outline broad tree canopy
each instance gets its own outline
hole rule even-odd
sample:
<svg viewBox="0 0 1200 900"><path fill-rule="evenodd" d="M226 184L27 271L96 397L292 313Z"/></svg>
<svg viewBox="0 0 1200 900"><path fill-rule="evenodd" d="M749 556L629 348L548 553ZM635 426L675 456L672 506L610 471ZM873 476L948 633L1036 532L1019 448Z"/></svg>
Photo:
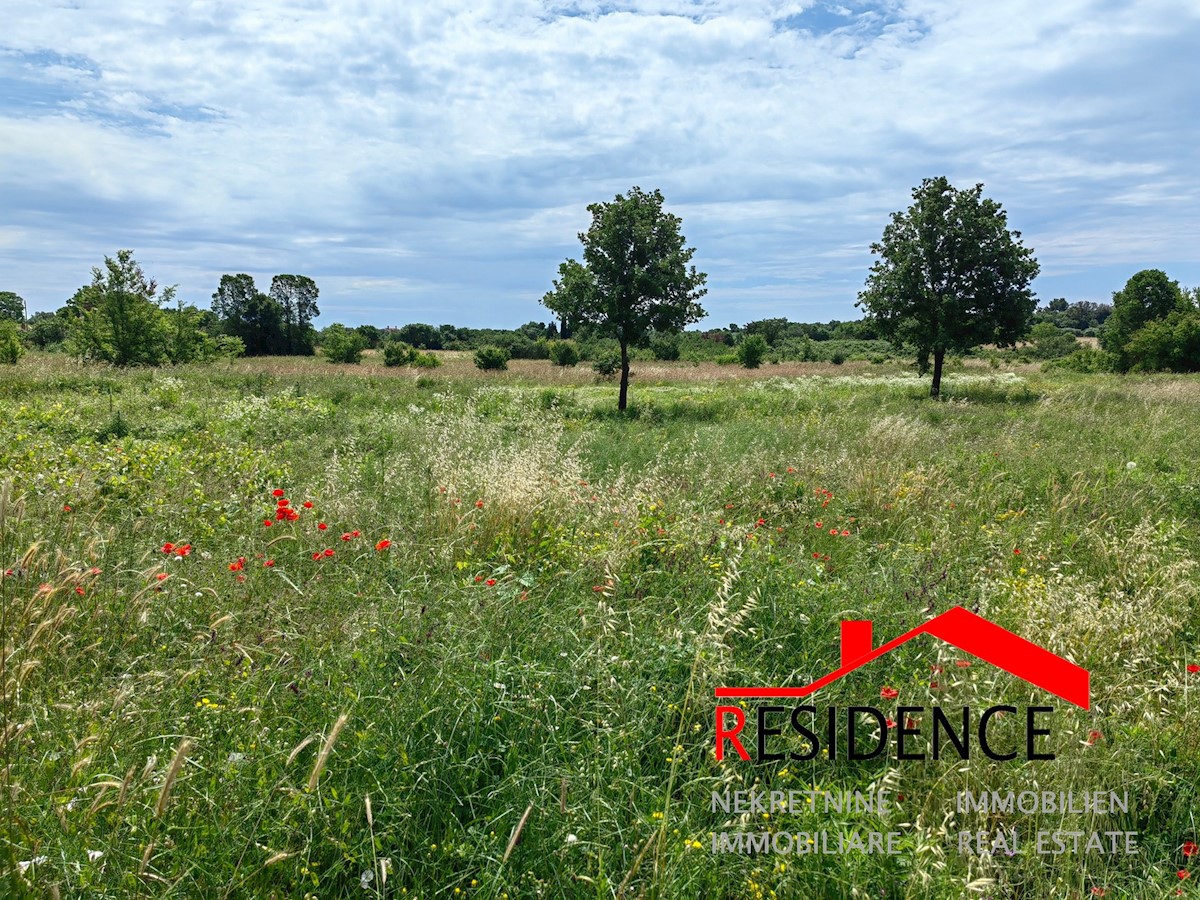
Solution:
<svg viewBox="0 0 1200 900"><path fill-rule="evenodd" d="M933 357L932 397L938 397L945 353L961 353L986 342L1009 346L1027 334L1037 302L1029 286L1040 270L1032 250L1022 245L1019 231L1008 230L1006 214L998 202L982 197L983 184L959 191L944 177L926 179L913 192L914 202L906 212L895 212L880 242L871 245L872 253L882 257L874 263L858 302L874 318L884 336L914 348L921 373L926 372Z"/></svg>

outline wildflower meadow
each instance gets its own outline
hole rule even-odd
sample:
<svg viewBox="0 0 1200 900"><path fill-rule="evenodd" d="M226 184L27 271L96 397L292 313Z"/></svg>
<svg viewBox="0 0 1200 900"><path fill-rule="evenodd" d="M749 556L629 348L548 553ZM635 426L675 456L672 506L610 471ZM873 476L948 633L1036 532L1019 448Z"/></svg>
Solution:
<svg viewBox="0 0 1200 900"><path fill-rule="evenodd" d="M0 894L53 897L524 898L1200 898L1200 383L1195 377L1046 374L960 363L948 367L937 402L928 384L898 364L770 364L753 371L687 363L635 363L627 412L591 373L514 360L506 372L482 372L454 355L436 370L386 369L377 358L351 371L314 359L240 361L123 372L36 354L0 372ZM714 752L715 689L726 685L802 685L838 667L841 620L872 620L877 643L959 605L1089 671L1091 708L1082 710L932 637L920 637L825 687L812 699L818 706L879 706L888 716L885 752L866 760L815 752L812 758L749 762ZM1018 708L991 727L1006 749L1029 706L1045 706L1050 759L898 759L894 725L918 723L900 708ZM1128 809L963 812L955 798L963 791L1121 792ZM1042 853L1031 836L1039 831L1135 834L1136 852L1098 852L1069 842ZM800 809L714 809L713 794L754 791L800 792ZM818 852L819 842L793 836L896 833L896 852ZM715 836L737 830L788 834L789 852L721 852ZM887 809L828 811L822 793L888 791ZM1012 834L1023 840L961 852L959 833ZM809 746L790 729L772 740L803 758ZM866 742L880 729L866 716L851 721ZM741 701L755 743L754 700Z"/></svg>

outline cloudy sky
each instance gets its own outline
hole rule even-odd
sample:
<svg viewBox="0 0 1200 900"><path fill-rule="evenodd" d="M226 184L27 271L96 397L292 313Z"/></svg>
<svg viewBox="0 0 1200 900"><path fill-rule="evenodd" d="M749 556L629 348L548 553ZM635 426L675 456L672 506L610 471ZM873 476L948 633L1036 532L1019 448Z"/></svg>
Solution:
<svg viewBox="0 0 1200 900"><path fill-rule="evenodd" d="M1200 7L1196 1L894 0L878 3L771 0L287 0L4 0L0 38L0 288L24 295L32 310L58 308L106 256L131 247L148 274L206 307L222 273L250 272L264 290L275 273L308 274L321 287L321 324L423 322L507 326L549 316L537 302L591 220L585 206L636 186L662 190L709 280L710 325L781 315L804 321L859 317L853 303L871 262L869 247L923 177L943 174L962 187L982 181L1041 262L1039 297L1104 300L1139 268L1160 267L1187 286L1200 284Z"/></svg>

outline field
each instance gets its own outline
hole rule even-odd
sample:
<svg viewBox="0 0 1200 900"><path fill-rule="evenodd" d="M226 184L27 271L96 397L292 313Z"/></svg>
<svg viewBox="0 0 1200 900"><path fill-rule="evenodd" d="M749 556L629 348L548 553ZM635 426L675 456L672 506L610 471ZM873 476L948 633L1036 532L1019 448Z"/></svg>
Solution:
<svg viewBox="0 0 1200 900"><path fill-rule="evenodd" d="M787 364L749 371L711 365L636 363L629 414L617 414L615 385L532 361L492 377L459 358L428 372L328 365L310 358L118 373L36 354L0 371L0 598L3 604L3 875L11 895L115 897L461 897L998 898L1200 896L1200 669L1200 534L1200 378L1059 376L959 366L948 371L942 403L900 366ZM1091 671L1091 707L1086 713L933 638L919 638L820 691L818 706L1050 706L1052 761L832 759L757 764L713 757L715 686L799 684L838 667L841 619L872 619L878 643L960 604ZM711 835L735 830L900 831L900 854L714 854ZM712 811L712 792L752 789L893 791L887 814L812 811L749 815ZM1137 831L1138 853L958 853L956 833L1007 830ZM1128 791L1127 813L956 813L953 797L962 790ZM1005 747L1017 742L1017 715L995 727Z"/></svg>

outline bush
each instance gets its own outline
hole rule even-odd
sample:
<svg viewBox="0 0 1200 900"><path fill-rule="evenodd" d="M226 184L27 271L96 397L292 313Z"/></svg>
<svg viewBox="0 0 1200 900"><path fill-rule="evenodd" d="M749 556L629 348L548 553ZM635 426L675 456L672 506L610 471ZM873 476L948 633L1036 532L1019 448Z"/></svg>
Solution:
<svg viewBox="0 0 1200 900"><path fill-rule="evenodd" d="M482 370L507 370L507 363L511 357L508 349L489 344L475 351L474 360L476 367Z"/></svg>
<svg viewBox="0 0 1200 900"><path fill-rule="evenodd" d="M361 362L362 352L366 348L367 340L358 332L349 330L340 324L335 324L328 327L325 331L322 338L321 349L326 358L332 362L344 364L357 364Z"/></svg>
<svg viewBox="0 0 1200 900"><path fill-rule="evenodd" d="M619 354L604 354L597 358L593 364L593 370L600 376L604 378L613 378L621 369L621 360Z"/></svg>
<svg viewBox="0 0 1200 900"><path fill-rule="evenodd" d="M767 340L761 334L753 334L746 338L737 346L736 357L743 367L750 369L759 368L768 350Z"/></svg>
<svg viewBox="0 0 1200 900"><path fill-rule="evenodd" d="M1044 359L1052 359L1067 356L1077 349L1078 343L1073 333L1063 330L1048 322L1042 322L1034 326L1030 334L1030 339L1034 346L1033 352L1035 356Z"/></svg>
<svg viewBox="0 0 1200 900"><path fill-rule="evenodd" d="M651 340L650 347L655 359L662 361L674 361L680 359L680 348L678 338L673 335L658 335Z"/></svg>
<svg viewBox="0 0 1200 900"><path fill-rule="evenodd" d="M431 352L424 352L414 351L409 364L416 368L429 369L437 368L442 364L440 359Z"/></svg>
<svg viewBox="0 0 1200 900"><path fill-rule="evenodd" d="M23 354L24 350L19 338L17 324L7 319L0 319L0 364L15 365Z"/></svg>
<svg viewBox="0 0 1200 900"><path fill-rule="evenodd" d="M1113 371L1115 361L1111 355L1091 347L1079 349L1067 356L1051 360L1043 365L1043 371L1067 371L1085 373L1096 373Z"/></svg>
<svg viewBox="0 0 1200 900"><path fill-rule="evenodd" d="M554 365L565 367L574 367L580 360L581 356L578 344L571 340L549 341L548 348L549 358Z"/></svg>
<svg viewBox="0 0 1200 900"><path fill-rule="evenodd" d="M385 366L394 367L411 365L418 351L403 341L395 340L389 340L382 345Z"/></svg>

